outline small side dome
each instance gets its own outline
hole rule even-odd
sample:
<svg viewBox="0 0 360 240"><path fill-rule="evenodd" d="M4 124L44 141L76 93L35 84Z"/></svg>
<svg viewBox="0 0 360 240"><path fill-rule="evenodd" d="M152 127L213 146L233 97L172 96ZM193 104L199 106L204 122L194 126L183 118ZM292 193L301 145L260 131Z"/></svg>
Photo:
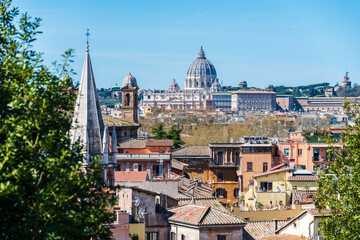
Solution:
<svg viewBox="0 0 360 240"><path fill-rule="evenodd" d="M137 82L135 77L129 73L130 74L126 76L123 81L122 88L126 86L128 86L133 87L131 88L137 87Z"/></svg>
<svg viewBox="0 0 360 240"><path fill-rule="evenodd" d="M220 83L219 84L218 79L216 79L211 86L211 92L220 92L222 89Z"/></svg>
<svg viewBox="0 0 360 240"><path fill-rule="evenodd" d="M170 85L169 88L170 93L171 92L176 92L180 91L180 88L178 84L175 80L174 78L173 81Z"/></svg>

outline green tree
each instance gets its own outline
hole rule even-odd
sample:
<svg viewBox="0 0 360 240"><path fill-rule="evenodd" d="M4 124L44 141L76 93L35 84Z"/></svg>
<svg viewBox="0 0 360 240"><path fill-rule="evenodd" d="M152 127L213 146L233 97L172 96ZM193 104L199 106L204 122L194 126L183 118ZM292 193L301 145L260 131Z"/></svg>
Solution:
<svg viewBox="0 0 360 240"><path fill-rule="evenodd" d="M159 123L157 127L152 128L151 132L153 135L152 139L167 139L167 134L165 130L164 129L164 123Z"/></svg>
<svg viewBox="0 0 360 240"><path fill-rule="evenodd" d="M174 148L176 149L181 147L181 145L185 144L181 139L180 133L182 132L182 129L179 128L174 125L173 125L167 133L166 136L168 139L172 139L174 143Z"/></svg>
<svg viewBox="0 0 360 240"><path fill-rule="evenodd" d="M153 128L152 127L151 133L153 134L152 138L155 139L166 139L173 140L175 149L180 147L180 145L185 144L181 139L180 133L182 132L182 129L178 128L177 126L173 125L167 133L164 129L164 123L159 123L159 125Z"/></svg>
<svg viewBox="0 0 360 240"><path fill-rule="evenodd" d="M11 0L0 0L0 137L0 239L110 239L111 232L104 224L112 221L113 214L107 210L113 201L113 194L108 190L104 191L104 185L100 175L101 164L94 158L92 168L88 169L88 174L84 174L81 168L83 159L80 146L76 144L72 146L70 142L69 131L71 124L70 114L73 110L75 100L74 87L69 75L72 70L66 70L72 55L72 50L67 51L64 56L63 69L66 73L60 72L62 78L50 72L48 68L42 65L42 56L31 48L36 36L39 32L38 28L41 20L37 18L33 19L26 14L19 16L19 10L11 5Z"/></svg>
<svg viewBox="0 0 360 240"><path fill-rule="evenodd" d="M321 173L318 181L319 187L315 201L316 207L321 210L330 209L331 216L323 219L322 228L322 233L325 239L360 239L360 162L360 111L359 106L345 102L344 105L348 115L354 117L354 126L347 125L346 131L343 135L344 151L335 147L329 151L328 158L333 159L333 163L326 166L326 170Z"/></svg>

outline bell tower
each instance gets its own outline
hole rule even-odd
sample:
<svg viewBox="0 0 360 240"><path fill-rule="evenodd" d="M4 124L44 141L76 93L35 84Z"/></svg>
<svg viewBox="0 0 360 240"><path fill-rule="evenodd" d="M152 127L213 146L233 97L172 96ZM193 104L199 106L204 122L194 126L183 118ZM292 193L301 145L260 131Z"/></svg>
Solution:
<svg viewBox="0 0 360 240"><path fill-rule="evenodd" d="M123 83L121 88L122 96L122 120L135 123L138 123L138 89L137 83L135 77L131 75L131 73L129 73L129 75L124 78Z"/></svg>

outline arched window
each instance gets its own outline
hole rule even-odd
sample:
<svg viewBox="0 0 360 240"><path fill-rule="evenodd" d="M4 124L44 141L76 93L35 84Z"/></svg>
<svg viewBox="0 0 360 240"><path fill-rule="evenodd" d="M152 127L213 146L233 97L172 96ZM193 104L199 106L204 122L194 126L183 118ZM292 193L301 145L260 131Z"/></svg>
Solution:
<svg viewBox="0 0 360 240"><path fill-rule="evenodd" d="M125 96L125 106L129 106L130 104L130 95L128 92Z"/></svg>
<svg viewBox="0 0 360 240"><path fill-rule="evenodd" d="M223 153L222 152L218 152L217 155L218 164L221 165L223 165L223 161L224 161L223 157Z"/></svg>

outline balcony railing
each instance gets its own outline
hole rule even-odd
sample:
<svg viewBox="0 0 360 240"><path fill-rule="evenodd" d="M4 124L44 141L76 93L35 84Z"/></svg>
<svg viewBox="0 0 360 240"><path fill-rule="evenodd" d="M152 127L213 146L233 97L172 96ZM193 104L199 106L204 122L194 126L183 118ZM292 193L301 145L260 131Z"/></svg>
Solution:
<svg viewBox="0 0 360 240"><path fill-rule="evenodd" d="M127 154L129 153L125 154L118 153L117 156L117 160L130 160L132 159L137 160L142 159L147 160L145 159L158 160L170 160L170 154Z"/></svg>
<svg viewBox="0 0 360 240"><path fill-rule="evenodd" d="M258 193L280 193L285 192L285 190L281 191L280 189L265 189L257 188L254 190Z"/></svg>
<svg viewBox="0 0 360 240"><path fill-rule="evenodd" d="M224 167L236 167L240 165L236 165L235 162L225 162L222 164L217 163L219 162L213 161L211 162L210 162L209 166Z"/></svg>

